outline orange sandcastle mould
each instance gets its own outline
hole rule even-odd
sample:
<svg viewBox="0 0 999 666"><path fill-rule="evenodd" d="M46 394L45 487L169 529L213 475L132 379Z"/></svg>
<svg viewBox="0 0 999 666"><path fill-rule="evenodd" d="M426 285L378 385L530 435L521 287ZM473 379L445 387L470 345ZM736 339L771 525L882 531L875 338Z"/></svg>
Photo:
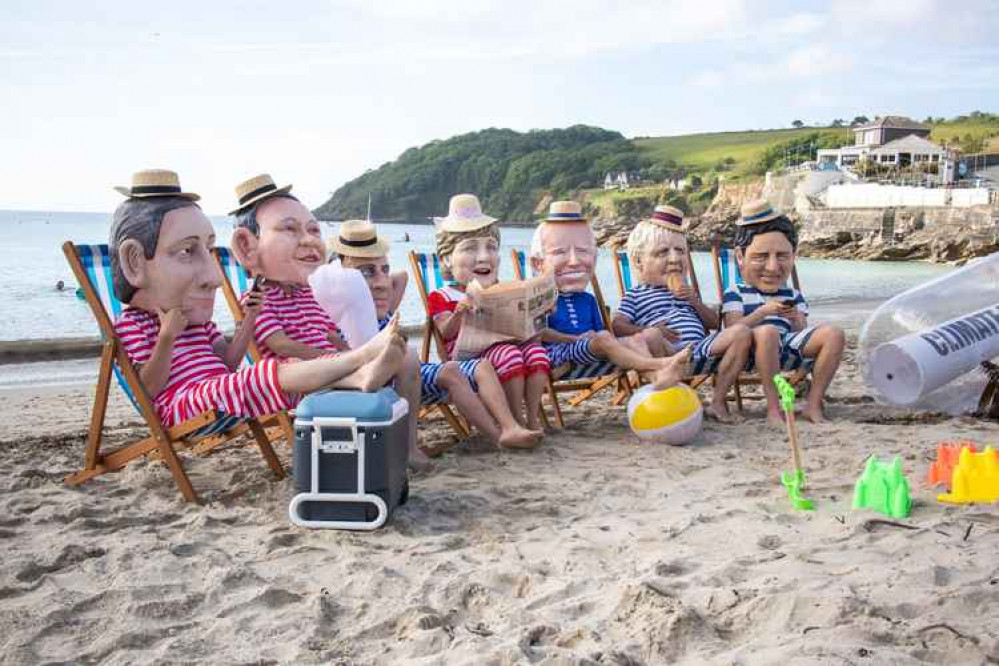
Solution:
<svg viewBox="0 0 999 666"><path fill-rule="evenodd" d="M999 501L999 454L989 445L982 453L973 453L967 448L961 450L958 464L954 469L950 493L938 495L938 501L952 503L991 503Z"/></svg>
<svg viewBox="0 0 999 666"><path fill-rule="evenodd" d="M962 441L947 441L938 443L937 458L930 466L927 477L927 483L931 486L946 484L949 488L952 478L954 469L957 465L960 453L963 448L968 448L973 453L977 453L975 442L964 440Z"/></svg>

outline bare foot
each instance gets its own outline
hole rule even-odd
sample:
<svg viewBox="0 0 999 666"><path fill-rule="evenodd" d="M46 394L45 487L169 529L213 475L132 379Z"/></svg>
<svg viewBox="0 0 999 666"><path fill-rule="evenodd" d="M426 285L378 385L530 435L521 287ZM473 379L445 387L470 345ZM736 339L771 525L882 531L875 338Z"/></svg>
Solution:
<svg viewBox="0 0 999 666"><path fill-rule="evenodd" d="M357 352L363 359L364 363L372 361L383 351L385 347L391 344L395 338L399 337L399 316L397 312L385 327L369 341L357 348Z"/></svg>
<svg viewBox="0 0 999 666"><path fill-rule="evenodd" d="M377 356L360 368L357 372L357 388L362 391L368 392L377 390L385 386L398 371L405 357L404 342L401 347L393 337Z"/></svg>
<svg viewBox="0 0 999 666"><path fill-rule="evenodd" d="M720 404L712 404L704 410L706 416L721 423L732 424L742 423L744 420L741 415L731 413L728 409L727 405L723 402Z"/></svg>
<svg viewBox="0 0 999 666"><path fill-rule="evenodd" d="M410 447L408 455L408 466L413 470L419 472L426 471L432 468L433 464L430 459L418 445L414 447Z"/></svg>
<svg viewBox="0 0 999 666"><path fill-rule="evenodd" d="M827 421L826 420L823 409L821 405L815 406L808 405L802 412L802 417L815 424L824 423Z"/></svg>
<svg viewBox="0 0 999 666"><path fill-rule="evenodd" d="M501 431L497 444L502 448L533 449L539 445L543 436L543 431L539 430L530 430L518 424L508 430Z"/></svg>
<svg viewBox="0 0 999 666"><path fill-rule="evenodd" d="M778 410L776 412L768 410L766 420L769 427L777 429L783 429L786 422L783 413Z"/></svg>
<svg viewBox="0 0 999 666"><path fill-rule="evenodd" d="M675 385L680 382L685 373L691 353L690 347L688 347L680 352L672 356L662 359L662 363L661 368L652 373L651 380L651 385L654 390L662 390Z"/></svg>

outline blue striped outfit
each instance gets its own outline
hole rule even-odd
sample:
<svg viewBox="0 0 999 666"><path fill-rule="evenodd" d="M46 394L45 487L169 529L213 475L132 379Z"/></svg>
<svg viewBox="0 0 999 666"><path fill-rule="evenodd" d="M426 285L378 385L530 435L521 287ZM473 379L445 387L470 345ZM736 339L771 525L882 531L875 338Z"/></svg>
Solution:
<svg viewBox="0 0 999 666"><path fill-rule="evenodd" d="M548 317L548 327L558 332L577 336L592 331L600 331L604 329L603 322L596 299L592 294L585 292L565 292L559 294L555 309ZM605 360L598 357L591 351L591 339L583 339L570 342L543 343L553 369L566 364L583 365L605 364Z"/></svg>
<svg viewBox="0 0 999 666"><path fill-rule="evenodd" d="M810 313L807 302L798 290L785 286L772 293L765 293L752 286L739 282L724 294L722 312L726 313L735 312L747 317L770 300L793 300L795 308L806 316ZM781 370L792 371L804 367L811 367L815 360L804 356L803 349L818 327L808 325L800 331L793 331L791 322L787 319L776 315L766 316L759 325L770 325L779 329L781 341L779 366ZM755 364L755 359L751 356L748 370Z"/></svg>
<svg viewBox="0 0 999 666"><path fill-rule="evenodd" d="M627 291L620 304L617 313L636 326L648 327L663 324L680 335L680 339L672 344L680 348L691 346L691 357L687 373L695 375L714 373L722 356L711 356L711 348L719 333L709 333L694 307L686 301L673 295L665 286L642 284Z"/></svg>
<svg viewBox="0 0 999 666"><path fill-rule="evenodd" d="M432 405L446 402L448 398L447 391L440 387L437 382L444 363L426 363L421 363L420 371L421 381L421 405ZM458 363L461 372L468 380L472 390L478 392L478 386L474 376L481 357L464 361ZM389 323L393 313L388 313L385 317L378 320L379 331Z"/></svg>

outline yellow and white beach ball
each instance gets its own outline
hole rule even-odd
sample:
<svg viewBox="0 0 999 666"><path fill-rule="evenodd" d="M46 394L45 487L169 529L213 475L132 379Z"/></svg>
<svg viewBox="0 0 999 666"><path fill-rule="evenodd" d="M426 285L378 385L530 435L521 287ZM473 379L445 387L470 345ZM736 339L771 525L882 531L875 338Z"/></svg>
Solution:
<svg viewBox="0 0 999 666"><path fill-rule="evenodd" d="M629 400L627 413L629 424L634 433L641 439L675 445L687 444L701 431L703 416L703 409L697 392L685 384L680 384L663 390L655 390L649 385L639 388Z"/></svg>

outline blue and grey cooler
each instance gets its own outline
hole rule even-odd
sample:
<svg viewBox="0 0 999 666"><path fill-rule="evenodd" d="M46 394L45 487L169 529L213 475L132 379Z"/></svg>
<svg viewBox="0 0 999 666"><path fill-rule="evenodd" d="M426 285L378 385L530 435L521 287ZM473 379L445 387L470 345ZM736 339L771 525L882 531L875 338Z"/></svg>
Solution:
<svg viewBox="0 0 999 666"><path fill-rule="evenodd" d="M379 528L390 518L395 508L405 502L408 496L407 465L407 402L388 387L377 392L327 391L307 395L297 406L294 427L293 475L296 494L289 505L289 515L292 522L302 527L371 530Z"/></svg>

